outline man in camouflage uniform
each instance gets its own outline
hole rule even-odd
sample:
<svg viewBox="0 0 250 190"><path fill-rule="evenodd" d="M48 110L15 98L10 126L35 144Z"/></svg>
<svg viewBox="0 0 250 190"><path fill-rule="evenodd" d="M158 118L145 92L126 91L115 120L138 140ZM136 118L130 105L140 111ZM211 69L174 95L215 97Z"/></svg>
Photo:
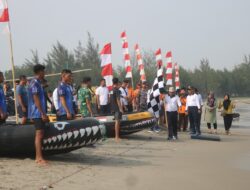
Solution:
<svg viewBox="0 0 250 190"><path fill-rule="evenodd" d="M78 93L78 100L80 113L81 113L83 117L92 117L93 115L93 113L91 103L91 93L89 89L91 85L91 78L89 77L84 77L82 82L82 86L79 90Z"/></svg>

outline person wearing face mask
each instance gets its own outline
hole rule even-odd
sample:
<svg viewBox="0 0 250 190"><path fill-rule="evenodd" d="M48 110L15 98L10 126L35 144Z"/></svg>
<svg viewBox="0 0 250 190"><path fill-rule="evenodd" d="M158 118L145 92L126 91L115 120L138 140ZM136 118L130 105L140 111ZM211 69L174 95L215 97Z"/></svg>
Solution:
<svg viewBox="0 0 250 190"><path fill-rule="evenodd" d="M178 109L181 105L181 103L179 97L176 95L174 87L170 87L169 90L169 94L165 96L165 109L167 113L168 129L168 140L174 140L178 139L177 128L178 110Z"/></svg>

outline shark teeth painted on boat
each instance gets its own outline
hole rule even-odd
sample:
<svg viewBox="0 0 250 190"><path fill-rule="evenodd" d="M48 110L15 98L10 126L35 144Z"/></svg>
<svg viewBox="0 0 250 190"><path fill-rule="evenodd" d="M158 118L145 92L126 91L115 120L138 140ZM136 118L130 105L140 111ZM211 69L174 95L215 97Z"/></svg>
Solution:
<svg viewBox="0 0 250 190"><path fill-rule="evenodd" d="M103 125L98 125L100 126L96 126L88 127L84 129L76 130L67 132L54 136L50 137L46 139L43 139L43 145L42 149L45 150L49 151L54 150L60 150L73 148L80 147L93 144L100 140L100 137L97 137L98 132L101 131L101 135L104 127ZM74 142L77 139L80 141Z"/></svg>

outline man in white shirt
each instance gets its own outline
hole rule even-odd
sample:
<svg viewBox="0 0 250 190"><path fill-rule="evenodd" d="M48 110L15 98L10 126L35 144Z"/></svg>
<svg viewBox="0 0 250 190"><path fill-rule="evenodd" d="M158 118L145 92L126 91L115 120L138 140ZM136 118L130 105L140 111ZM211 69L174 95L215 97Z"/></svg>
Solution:
<svg viewBox="0 0 250 190"><path fill-rule="evenodd" d="M190 134L192 135L197 134L195 135L199 135L201 134L200 130L199 121L199 113L201 113L201 107L199 99L197 95L197 94L194 93L194 88L189 86L188 89L188 94L186 102L186 108L185 113L189 116L190 126Z"/></svg>
<svg viewBox="0 0 250 190"><path fill-rule="evenodd" d="M120 88L119 89L121 93L121 99L120 99L122 107L123 107L123 111L124 109L126 113L128 110L128 98L129 100L128 93L128 89L127 89L129 82L127 79L125 79L122 84Z"/></svg>
<svg viewBox="0 0 250 190"><path fill-rule="evenodd" d="M102 115L106 115L110 113L109 105L110 103L110 97L108 88L106 87L106 83L105 79L101 79L100 84L100 85L96 90L96 97L98 109Z"/></svg>
<svg viewBox="0 0 250 190"><path fill-rule="evenodd" d="M202 112L203 102L202 97L198 89L196 87L195 90L195 94L197 94L199 100L200 106L200 113L198 113L198 122L199 128L201 124L201 120Z"/></svg>
<svg viewBox="0 0 250 190"><path fill-rule="evenodd" d="M169 95L166 95L165 98L165 109L167 113L168 131L168 140L176 140L178 137L177 131L178 113L178 107L182 106L181 105L181 103L179 97L176 95L174 87L170 87L169 90Z"/></svg>

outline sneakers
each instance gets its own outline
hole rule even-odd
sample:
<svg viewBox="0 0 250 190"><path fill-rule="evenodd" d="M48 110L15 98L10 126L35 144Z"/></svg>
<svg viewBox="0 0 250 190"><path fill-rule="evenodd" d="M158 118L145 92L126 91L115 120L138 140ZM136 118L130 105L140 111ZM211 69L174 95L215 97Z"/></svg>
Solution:
<svg viewBox="0 0 250 190"><path fill-rule="evenodd" d="M167 139L168 141L172 141L173 140L174 141L178 139L178 137L176 136L172 136L174 137L168 137Z"/></svg>
<svg viewBox="0 0 250 190"><path fill-rule="evenodd" d="M154 132L159 133L161 130L159 126L155 126L154 128Z"/></svg>

